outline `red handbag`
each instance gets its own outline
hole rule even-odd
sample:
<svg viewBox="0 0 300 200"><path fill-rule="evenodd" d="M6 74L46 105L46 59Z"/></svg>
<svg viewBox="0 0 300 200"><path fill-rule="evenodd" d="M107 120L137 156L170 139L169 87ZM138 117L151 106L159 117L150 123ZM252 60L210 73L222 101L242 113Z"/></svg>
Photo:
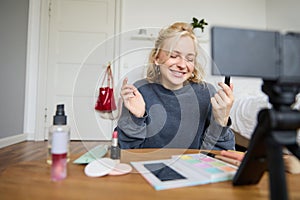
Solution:
<svg viewBox="0 0 300 200"><path fill-rule="evenodd" d="M99 94L95 107L96 110L104 112L110 112L117 109L114 97L113 80L113 78L110 64L109 64L106 69L106 71L102 81L102 87L99 88ZM106 79L107 76L107 83L108 84L104 85L104 82Z"/></svg>

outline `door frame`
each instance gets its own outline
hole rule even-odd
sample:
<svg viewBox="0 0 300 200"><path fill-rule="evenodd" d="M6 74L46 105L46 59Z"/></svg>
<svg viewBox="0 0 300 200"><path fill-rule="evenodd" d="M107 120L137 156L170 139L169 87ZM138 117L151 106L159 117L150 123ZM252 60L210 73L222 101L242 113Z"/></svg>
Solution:
<svg viewBox="0 0 300 200"><path fill-rule="evenodd" d="M27 45L27 49L26 76L25 101L24 124L23 130L27 135L27 140L40 141L45 140L45 117L52 117L50 116L46 116L46 86L48 50L49 13L49 9L51 5L51 0L29 0L28 32ZM115 33L121 33L121 22L122 0L116 0L115 9ZM117 48L115 52L119 52Z"/></svg>

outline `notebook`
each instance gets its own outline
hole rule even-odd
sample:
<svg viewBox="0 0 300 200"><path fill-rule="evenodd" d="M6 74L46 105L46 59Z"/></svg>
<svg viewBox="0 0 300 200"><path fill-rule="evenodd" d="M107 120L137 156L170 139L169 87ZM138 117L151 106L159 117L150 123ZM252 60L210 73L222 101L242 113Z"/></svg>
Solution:
<svg viewBox="0 0 300 200"><path fill-rule="evenodd" d="M131 162L134 168L157 190L163 190L167 189L183 187L199 185L212 183L224 181L232 180L237 170L237 167L227 163L200 153L198 154L192 154L174 155L171 159L157 160L145 161Z"/></svg>

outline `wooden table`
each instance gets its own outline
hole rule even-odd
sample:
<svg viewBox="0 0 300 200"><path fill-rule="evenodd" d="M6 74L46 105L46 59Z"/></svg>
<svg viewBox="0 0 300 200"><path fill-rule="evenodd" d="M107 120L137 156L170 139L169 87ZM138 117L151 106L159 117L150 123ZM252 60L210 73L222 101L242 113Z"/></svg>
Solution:
<svg viewBox="0 0 300 200"><path fill-rule="evenodd" d="M154 199L164 200L165 199L223 199L228 199L232 200L236 199L240 199L244 200L249 199L253 200L258 199L269 199L268 177L266 172L258 185L233 187L231 181L217 183L159 191L156 191L142 176L135 171L129 174L120 176L107 176L99 178L91 178L86 176L83 172L85 165L76 165L71 162L81 155L73 155L71 161L68 165L68 177L64 180L60 182L52 182L50 179L50 166L46 164L45 160L41 160L19 163L8 168L0 175L0 199L50 199L54 200L61 199L104 199L102 200L113 199L132 200L137 199L141 200ZM130 150L122 151L122 162L127 163L131 161L152 160L169 158L172 155L183 153L197 153L199 150L190 150L168 149L163 150L149 149L141 149L137 150ZM287 181L290 199L300 199L300 175L295 175L287 174Z"/></svg>

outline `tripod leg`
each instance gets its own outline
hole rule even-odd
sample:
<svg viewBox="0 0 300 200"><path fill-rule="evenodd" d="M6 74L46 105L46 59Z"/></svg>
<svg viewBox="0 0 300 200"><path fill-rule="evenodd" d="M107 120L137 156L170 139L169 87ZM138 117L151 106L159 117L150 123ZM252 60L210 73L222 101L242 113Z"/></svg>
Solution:
<svg viewBox="0 0 300 200"><path fill-rule="evenodd" d="M283 159L282 146L275 141L272 137L268 137L266 138L267 146L267 153L268 161L269 177L271 197L272 200L287 200L288 198L286 182L284 164Z"/></svg>

